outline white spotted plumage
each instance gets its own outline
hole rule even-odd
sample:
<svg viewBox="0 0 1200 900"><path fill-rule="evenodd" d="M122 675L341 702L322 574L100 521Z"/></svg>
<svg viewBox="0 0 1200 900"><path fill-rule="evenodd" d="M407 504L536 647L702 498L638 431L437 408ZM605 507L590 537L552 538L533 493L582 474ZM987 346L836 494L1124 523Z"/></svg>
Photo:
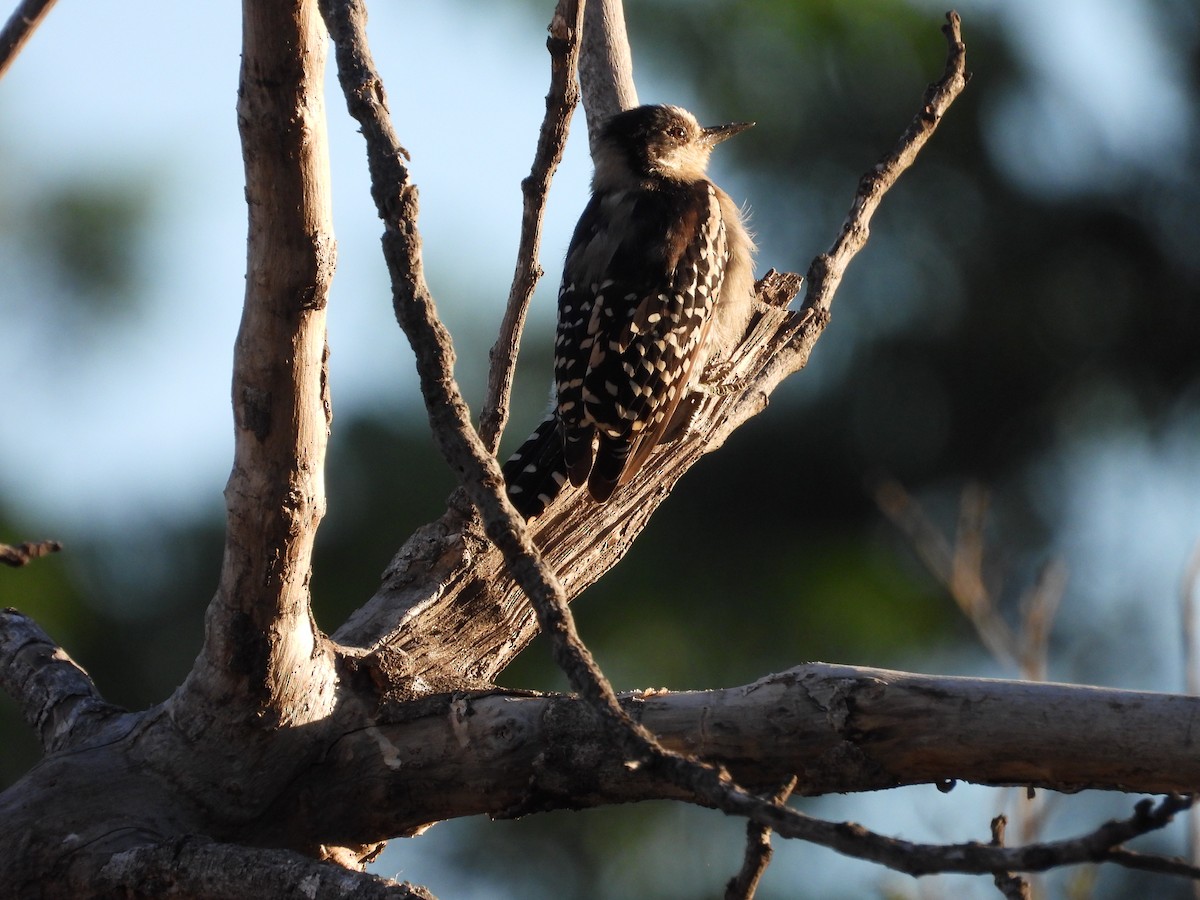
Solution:
<svg viewBox="0 0 1200 900"><path fill-rule="evenodd" d="M703 175L711 147L748 125L701 128L690 113L675 107L642 107L616 115L603 129L597 144L593 195L578 224L567 255L560 291L554 362L556 398L552 415L505 466L511 498L526 515L534 515L565 481L587 486L592 496L601 503L636 474L672 424L674 414L710 357L729 350L744 331L752 308L752 244L733 201ZM562 458L535 442L552 440L557 435ZM531 489L535 476L550 489Z"/></svg>

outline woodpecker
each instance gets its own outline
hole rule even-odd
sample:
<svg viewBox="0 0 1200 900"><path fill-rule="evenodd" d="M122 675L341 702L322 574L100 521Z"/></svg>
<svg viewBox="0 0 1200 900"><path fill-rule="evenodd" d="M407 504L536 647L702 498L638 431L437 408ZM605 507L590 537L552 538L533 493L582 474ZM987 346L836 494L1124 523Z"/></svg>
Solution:
<svg viewBox="0 0 1200 900"><path fill-rule="evenodd" d="M753 310L753 242L732 199L705 176L712 147L752 126L753 122L702 127L690 112L675 106L651 105L618 112L604 124L595 142L592 193L569 244L559 294L554 366L556 395L551 413L503 467L510 499L526 519L541 512L568 479L576 487L586 484L593 499L602 503L636 474L667 431L682 399L698 383L707 361L733 349L743 334Z"/></svg>

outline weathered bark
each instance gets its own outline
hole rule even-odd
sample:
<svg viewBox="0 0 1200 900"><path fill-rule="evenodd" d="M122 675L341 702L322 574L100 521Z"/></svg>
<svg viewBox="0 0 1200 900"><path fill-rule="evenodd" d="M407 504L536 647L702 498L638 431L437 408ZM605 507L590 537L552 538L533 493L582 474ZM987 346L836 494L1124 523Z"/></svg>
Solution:
<svg viewBox="0 0 1200 900"><path fill-rule="evenodd" d="M26 777L0 796L0 882L16 896L72 896L112 859L169 862L150 851L195 834L242 845L286 848L317 856L410 833L443 818L482 813L503 816L659 798L698 799L612 755L610 739L589 705L575 698L496 691L432 696L415 702L373 702L370 688L360 684L357 695L346 691L339 714L314 728L277 730L278 745L298 751L272 760L289 778L257 815L238 820L240 776L265 777L261 770L248 772L231 746L227 781L197 795L181 789L174 772L161 769L164 760L186 767L186 747L167 744L170 724L154 711L111 718L85 744L50 755ZM624 698L625 707L669 747L721 764L746 785L767 791L795 773L800 794L872 790L904 784L961 780L989 784L1027 784L1064 791L1092 787L1148 792L1194 792L1200 785L1200 765L1192 736L1200 710L1200 698L1049 684L929 676L811 663L740 688L675 694L655 692ZM47 884L46 872L60 872L62 881Z"/></svg>
<svg viewBox="0 0 1200 900"><path fill-rule="evenodd" d="M795 774L797 795L840 793L955 780L994 785L1020 784L1063 791L1102 788L1151 793L1192 793L1200 784L1200 760L1192 733L1200 716L1200 698L1045 683L917 675L893 671L811 663L735 688L698 692L647 692L624 696L623 706L667 747L724 765L739 783L768 793ZM587 705L572 697L493 691L442 695L384 709L374 727L344 736L328 756L298 781L284 820L321 811L331 841L364 844L384 834L410 834L436 820L485 813L497 817L653 799L697 799L660 779L624 764Z"/></svg>
<svg viewBox="0 0 1200 900"><path fill-rule="evenodd" d="M584 91L584 103L588 127L589 143L593 145L598 130L612 114L638 105L638 96L632 70L632 56L626 31L622 0L590 0L586 5L583 40L580 62L580 78Z"/></svg>

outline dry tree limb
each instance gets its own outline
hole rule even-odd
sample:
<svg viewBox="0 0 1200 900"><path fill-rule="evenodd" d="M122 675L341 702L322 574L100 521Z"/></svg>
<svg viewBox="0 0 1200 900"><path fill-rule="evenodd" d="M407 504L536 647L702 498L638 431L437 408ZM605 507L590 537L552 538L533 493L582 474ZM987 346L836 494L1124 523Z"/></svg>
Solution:
<svg viewBox="0 0 1200 900"><path fill-rule="evenodd" d="M738 687L698 692L648 692L622 696L623 707L667 747L726 767L737 782L766 795L797 774L796 794L807 796L879 790L952 778L983 785L1027 784L1071 793L1090 788L1157 794L1191 791L1200 781L1200 760L1188 749L1188 726L1200 713L1200 698L1079 686L939 676L810 663ZM479 692L461 691L387 703L364 729L361 718L339 737L323 765L306 770L289 795L296 813L279 816L280 824L321 809L319 834L361 844L422 830L434 821L483 814L506 817L556 809L594 807L651 799L695 801L695 793L659 779L648 767L627 768L590 705L575 696L493 689ZM393 764L410 758L422 761L419 766Z"/></svg>
<svg viewBox="0 0 1200 900"><path fill-rule="evenodd" d="M519 345L528 309L536 286L543 273L538 261L545 208L552 178L563 156L571 117L579 99L579 85L575 74L578 62L584 0L560 0L550 24L547 45L551 58L551 84L530 175L522 180L523 212L516 266L505 313L497 339L490 353L490 367L479 432L485 448L495 455L508 418L511 392Z"/></svg>
<svg viewBox="0 0 1200 900"><path fill-rule="evenodd" d="M22 0L0 31L0 79L5 74L15 59L54 5L55 0Z"/></svg>
<svg viewBox="0 0 1200 900"><path fill-rule="evenodd" d="M62 550L62 544L54 539L34 542L25 542L15 545L0 544L0 564L12 567L21 567L36 559Z"/></svg>
<svg viewBox="0 0 1200 900"><path fill-rule="evenodd" d="M327 36L314 0L243 3L243 38L237 112L245 166L248 225L246 292L233 357L234 462L225 490L226 538L218 588L206 614L205 643L191 673L172 700L182 713L242 722L248 710L262 723L314 721L332 710L336 680L331 650L318 632L311 614L309 584L314 537L326 508L324 466L331 412L327 381L326 308L335 262L327 132L323 89Z"/></svg>
<svg viewBox="0 0 1200 900"><path fill-rule="evenodd" d="M28 725L37 733L46 752L62 750L80 742L100 723L120 713L120 709L104 701L88 674L31 619L14 609L0 610L0 687L17 701Z"/></svg>
<svg viewBox="0 0 1200 900"><path fill-rule="evenodd" d="M1010 872L995 872L994 877L994 882L997 888L1007 900L1031 900L1031 887L1029 882ZM998 815L991 821L992 846L1000 847L1004 846L1007 821L1006 816Z"/></svg>
<svg viewBox="0 0 1200 900"><path fill-rule="evenodd" d="M752 821L746 825L746 845L742 866L738 874L732 878L726 886L725 900L752 900L762 876L770 863L773 853L771 845L771 829ZM799 780L793 775L772 798L777 803L785 803Z"/></svg>
<svg viewBox="0 0 1200 900"><path fill-rule="evenodd" d="M638 97L632 74L632 56L627 34L622 0L588 0L585 12L584 30L579 67L590 145L594 147L594 140L602 124L614 114L638 105Z"/></svg>

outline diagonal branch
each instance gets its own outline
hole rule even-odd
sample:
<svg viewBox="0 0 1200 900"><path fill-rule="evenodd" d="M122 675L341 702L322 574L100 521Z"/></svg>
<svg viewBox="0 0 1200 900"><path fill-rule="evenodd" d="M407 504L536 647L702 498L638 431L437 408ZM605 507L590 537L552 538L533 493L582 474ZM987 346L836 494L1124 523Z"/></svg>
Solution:
<svg viewBox="0 0 1200 900"><path fill-rule="evenodd" d="M15 59L54 5L55 0L22 0L0 31L0 79L5 74Z"/></svg>
<svg viewBox="0 0 1200 900"><path fill-rule="evenodd" d="M0 544L0 564L12 567L20 567L26 565L33 560L62 550L62 544L55 540L46 540L42 541L26 542L15 545Z"/></svg>
<svg viewBox="0 0 1200 900"><path fill-rule="evenodd" d="M563 155L571 116L578 102L579 86L575 74L578 59L584 0L560 0L550 25L547 46L551 56L551 84L530 175L522 181L523 213L515 273L499 335L490 355L491 362L486 394L480 420L480 435L485 447L495 455L509 415L509 406L519 344L527 312L537 283L543 273L538 262L544 214L551 181Z"/></svg>
<svg viewBox="0 0 1200 900"><path fill-rule="evenodd" d="M37 733L46 753L64 749L81 740L99 724L122 712L119 708L103 700L88 674L31 619L14 609L0 610L0 687L20 704L25 720Z"/></svg>

